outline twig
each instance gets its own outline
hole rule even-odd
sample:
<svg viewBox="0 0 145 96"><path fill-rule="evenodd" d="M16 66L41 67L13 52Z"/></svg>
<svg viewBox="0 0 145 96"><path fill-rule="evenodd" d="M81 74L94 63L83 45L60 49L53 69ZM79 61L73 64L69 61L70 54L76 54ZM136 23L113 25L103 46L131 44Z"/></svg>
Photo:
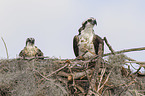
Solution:
<svg viewBox="0 0 145 96"><path fill-rule="evenodd" d="M145 66L142 64L145 64L145 62L140 61L142 62L136 61L136 60L126 56L125 58L128 60L129 60L129 61L126 61L127 62L129 63L129 62L130 61L130 64L136 71L138 69L134 68L132 64L131 63L135 63L140 65L141 67ZM131 61L132 61L133 62L131 62Z"/></svg>
<svg viewBox="0 0 145 96"><path fill-rule="evenodd" d="M83 57L88 51L87 49L81 56Z"/></svg>
<svg viewBox="0 0 145 96"><path fill-rule="evenodd" d="M104 74L106 70L106 68L104 69L102 69L101 76L97 90L98 89L99 89L101 85ZM99 91L100 90L96 91L99 92Z"/></svg>
<svg viewBox="0 0 145 96"><path fill-rule="evenodd" d="M39 59L50 58L46 56L47 57L43 56L38 56L36 57L25 57L25 59L22 57L17 58L18 60L21 59L28 60Z"/></svg>
<svg viewBox="0 0 145 96"><path fill-rule="evenodd" d="M68 68L72 77L73 82L73 86L75 86L75 79L74 78L75 74L73 74L71 68L69 66Z"/></svg>
<svg viewBox="0 0 145 96"><path fill-rule="evenodd" d="M140 66L137 71L132 74L134 74L138 73L141 68L141 66Z"/></svg>
<svg viewBox="0 0 145 96"><path fill-rule="evenodd" d="M136 70L138 70L131 64L133 63L130 63L131 67Z"/></svg>
<svg viewBox="0 0 145 96"><path fill-rule="evenodd" d="M98 93L99 91L100 90L101 90L108 81L109 78L111 74L114 67L113 67L109 73L104 83L97 91Z"/></svg>
<svg viewBox="0 0 145 96"><path fill-rule="evenodd" d="M94 55L97 55L95 53L86 48L83 48L88 52L89 52Z"/></svg>
<svg viewBox="0 0 145 96"><path fill-rule="evenodd" d="M60 71L60 73L59 71L57 75L60 76L62 76L67 77L71 75L70 73L67 73L63 71Z"/></svg>
<svg viewBox="0 0 145 96"><path fill-rule="evenodd" d="M145 64L145 61L125 61L125 63L134 63L141 64Z"/></svg>
<svg viewBox="0 0 145 96"><path fill-rule="evenodd" d="M62 67L60 68L48 75L45 77L48 77L54 74L55 73L56 73L63 69L69 65L69 63L66 64Z"/></svg>
<svg viewBox="0 0 145 96"><path fill-rule="evenodd" d="M97 55L95 53L84 47L83 49L86 51L79 56L74 59L84 59L83 55L84 56L87 52L89 52L93 55Z"/></svg>
<svg viewBox="0 0 145 96"><path fill-rule="evenodd" d="M138 73L141 68L142 67L144 66L141 66L145 64L145 62L141 61L125 61L125 63L130 63L131 66L136 70L138 70L132 74L134 74ZM140 66L138 69L134 68L135 67L131 64L134 63L141 65Z"/></svg>
<svg viewBox="0 0 145 96"><path fill-rule="evenodd" d="M81 72L77 72L70 74L72 75L67 77L69 77L68 80L72 80L74 76L74 79L77 79L81 77L86 75L86 73L89 74L93 72L93 70L89 69L88 70Z"/></svg>
<svg viewBox="0 0 145 96"><path fill-rule="evenodd" d="M81 86L77 85L75 86L83 93L85 93L85 91Z"/></svg>
<svg viewBox="0 0 145 96"><path fill-rule="evenodd" d="M45 77L48 77L54 74L55 73L56 73L68 66L68 63L64 65L64 66L60 68L48 75ZM40 81L44 80L44 79L43 77Z"/></svg>
<svg viewBox="0 0 145 96"><path fill-rule="evenodd" d="M75 82L75 77L74 79L75 75L74 73L73 75L71 68L69 66L68 68L72 77L73 82L72 86L74 87L75 91L77 91L77 88Z"/></svg>
<svg viewBox="0 0 145 96"><path fill-rule="evenodd" d="M4 44L6 50L7 58L8 59L9 59L8 50L5 42L2 36L1 38Z"/></svg>
<svg viewBox="0 0 145 96"><path fill-rule="evenodd" d="M125 58L130 61L136 61L136 60L126 56Z"/></svg>
<svg viewBox="0 0 145 96"><path fill-rule="evenodd" d="M129 52L136 51L140 51L145 50L145 47L140 47L142 48L138 48L126 49L119 51L113 52L116 54L124 53ZM113 54L111 53L107 53L102 56L107 56Z"/></svg>
<svg viewBox="0 0 145 96"><path fill-rule="evenodd" d="M115 52L111 46L108 42L106 37L104 37L105 42L112 54L115 55Z"/></svg>

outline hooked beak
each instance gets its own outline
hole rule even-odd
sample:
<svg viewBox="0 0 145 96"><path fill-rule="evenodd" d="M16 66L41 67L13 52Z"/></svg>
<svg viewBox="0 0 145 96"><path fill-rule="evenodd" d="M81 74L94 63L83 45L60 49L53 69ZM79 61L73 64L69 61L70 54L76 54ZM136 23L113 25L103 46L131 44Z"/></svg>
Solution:
<svg viewBox="0 0 145 96"><path fill-rule="evenodd" d="M93 25L97 25L97 24L96 20L93 20L92 23Z"/></svg>

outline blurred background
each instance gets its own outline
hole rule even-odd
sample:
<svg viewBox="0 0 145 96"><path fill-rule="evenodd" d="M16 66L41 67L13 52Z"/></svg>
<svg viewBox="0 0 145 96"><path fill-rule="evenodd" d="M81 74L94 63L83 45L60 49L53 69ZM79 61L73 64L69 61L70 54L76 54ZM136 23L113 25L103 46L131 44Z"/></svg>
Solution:
<svg viewBox="0 0 145 96"><path fill-rule="evenodd" d="M102 0L46 0L0 0L0 37L3 37L7 45L8 49L9 57L14 58L18 57L19 52L25 47L26 38L31 37L35 38L36 42L35 43L37 47L41 49L45 56L62 58L69 59L75 58L73 51L73 39L74 35L78 34L78 29L80 28L83 21L90 17L96 18L98 25L94 27L95 33L102 37L106 37L114 50L121 50L130 48L145 47L145 7L145 1L141 0L108 0L110 1ZM126 55L139 61L145 61L145 51L136 52L128 53ZM6 54L3 42L0 39L0 59L4 59L7 57ZM105 45L105 53L110 52Z"/></svg>

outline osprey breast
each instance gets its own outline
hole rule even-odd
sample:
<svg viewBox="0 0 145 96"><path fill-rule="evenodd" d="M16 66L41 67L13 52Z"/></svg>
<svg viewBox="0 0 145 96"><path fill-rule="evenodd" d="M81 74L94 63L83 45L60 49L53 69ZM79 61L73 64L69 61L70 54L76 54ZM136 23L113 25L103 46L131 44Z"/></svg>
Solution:
<svg viewBox="0 0 145 96"><path fill-rule="evenodd" d="M86 53L86 49L87 49L92 52L95 53L93 41L93 34L81 34L79 37L79 41L78 45L79 49L79 53L80 55L84 53L85 51ZM89 52L87 52L84 56L84 57L88 57L93 56L93 54Z"/></svg>
<svg viewBox="0 0 145 96"><path fill-rule="evenodd" d="M25 52L28 57L35 56L37 52L37 47L36 49L34 45L34 47L29 46L28 48L27 46Z"/></svg>

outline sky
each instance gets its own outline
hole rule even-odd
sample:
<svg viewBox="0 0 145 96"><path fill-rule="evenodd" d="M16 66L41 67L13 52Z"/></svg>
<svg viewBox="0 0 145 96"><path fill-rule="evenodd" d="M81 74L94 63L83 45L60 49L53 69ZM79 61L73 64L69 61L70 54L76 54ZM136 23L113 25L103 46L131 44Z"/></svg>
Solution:
<svg viewBox="0 0 145 96"><path fill-rule="evenodd" d="M3 37L5 41L8 48L8 53L10 58L17 58L20 51L24 48L26 40L29 36L35 38L35 43L38 48L41 49L45 56L69 59L75 58L73 50L73 37L78 34L78 30L81 26L82 22L86 20L87 18L92 17L96 18L98 25L94 27L95 34L99 35L101 38L106 37L109 43L115 51L132 48L145 47L145 16L145 0L0 0L0 37ZM139 61L145 61L145 51L136 52L126 53L126 55L130 57ZM4 45L0 38L0 59L4 59L7 57ZM105 45L105 53L110 52Z"/></svg>

